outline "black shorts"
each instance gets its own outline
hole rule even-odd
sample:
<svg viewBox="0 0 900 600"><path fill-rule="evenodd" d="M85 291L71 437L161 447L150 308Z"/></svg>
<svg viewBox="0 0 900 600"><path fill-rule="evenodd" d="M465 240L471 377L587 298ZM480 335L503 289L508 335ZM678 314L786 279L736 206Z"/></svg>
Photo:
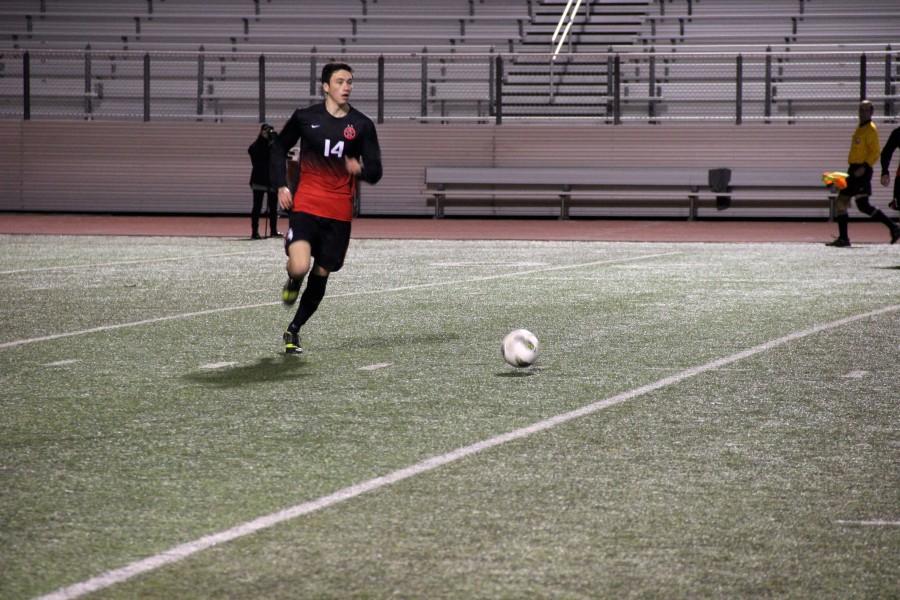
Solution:
<svg viewBox="0 0 900 600"><path fill-rule="evenodd" d="M295 241L302 240L307 241L310 245L315 264L331 272L339 271L343 265L350 240L351 228L351 222L321 217L302 212L294 212L290 214L289 228L285 235L285 251L287 255L289 245Z"/></svg>
<svg viewBox="0 0 900 600"><path fill-rule="evenodd" d="M872 196L872 191L871 182L873 173L873 169L867 164L851 164L848 168L847 187L841 191L841 195L850 196L865 195ZM865 173L859 177L854 176L854 171L861 166L865 168Z"/></svg>

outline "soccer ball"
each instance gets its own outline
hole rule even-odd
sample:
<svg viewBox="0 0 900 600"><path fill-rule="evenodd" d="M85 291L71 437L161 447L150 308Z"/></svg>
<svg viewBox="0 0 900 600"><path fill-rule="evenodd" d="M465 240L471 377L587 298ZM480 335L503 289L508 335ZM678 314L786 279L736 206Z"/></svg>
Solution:
<svg viewBox="0 0 900 600"><path fill-rule="evenodd" d="M505 336L502 342L501 349L502 356L507 363L515 367L527 367L534 363L537 358L539 350L539 342L535 335L529 331L524 329L516 329Z"/></svg>

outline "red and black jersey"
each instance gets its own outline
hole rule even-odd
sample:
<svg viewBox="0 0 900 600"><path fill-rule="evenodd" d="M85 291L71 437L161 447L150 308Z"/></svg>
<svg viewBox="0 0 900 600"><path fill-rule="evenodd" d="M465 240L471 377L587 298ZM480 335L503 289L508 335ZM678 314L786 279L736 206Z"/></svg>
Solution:
<svg viewBox="0 0 900 600"><path fill-rule="evenodd" d="M300 183L294 194L293 210L343 221L352 221L355 179L345 168L345 157L358 158L363 166L359 177L368 183L375 184L382 178L382 168L380 150L374 123L362 113L351 107L347 115L337 118L327 112L324 102L295 111L273 142L273 177L272 186L276 189L286 185L285 152L300 142Z"/></svg>

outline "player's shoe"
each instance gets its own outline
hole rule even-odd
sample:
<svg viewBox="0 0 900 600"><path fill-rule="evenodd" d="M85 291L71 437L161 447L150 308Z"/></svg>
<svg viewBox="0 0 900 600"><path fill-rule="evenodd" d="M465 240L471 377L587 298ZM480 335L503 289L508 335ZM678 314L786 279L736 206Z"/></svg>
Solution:
<svg viewBox="0 0 900 600"><path fill-rule="evenodd" d="M900 227L895 226L891 231L891 238L890 243L893 244L897 243L900 239Z"/></svg>
<svg viewBox="0 0 900 600"><path fill-rule="evenodd" d="M297 300L302 282L289 278L283 287L281 298L284 305L287 306L293 305Z"/></svg>
<svg viewBox="0 0 900 600"><path fill-rule="evenodd" d="M290 331L286 331L283 335L284 346L285 354L294 355L302 354L303 350L300 344L301 342L299 334Z"/></svg>
<svg viewBox="0 0 900 600"><path fill-rule="evenodd" d="M831 242L825 244L826 246L835 247L851 247L850 240L838 237Z"/></svg>

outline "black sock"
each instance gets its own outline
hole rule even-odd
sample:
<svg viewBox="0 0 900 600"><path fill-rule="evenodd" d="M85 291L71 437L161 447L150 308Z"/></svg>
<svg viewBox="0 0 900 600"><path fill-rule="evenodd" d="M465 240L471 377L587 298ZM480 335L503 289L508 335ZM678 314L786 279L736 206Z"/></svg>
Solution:
<svg viewBox="0 0 900 600"><path fill-rule="evenodd" d="M308 320L315 312L324 296L328 278L328 275L322 276L310 273L308 279L306 288L300 298L299 306L294 318L288 328L289 331L296 333Z"/></svg>
<svg viewBox="0 0 900 600"><path fill-rule="evenodd" d="M880 209L876 209L870 216L874 219L882 223L887 227L893 232L896 227L892 220L883 213Z"/></svg>
<svg viewBox="0 0 900 600"><path fill-rule="evenodd" d="M842 215L837 215L836 220L838 225L839 233L839 238L845 240L849 240L848 233L848 214L840 214Z"/></svg>

